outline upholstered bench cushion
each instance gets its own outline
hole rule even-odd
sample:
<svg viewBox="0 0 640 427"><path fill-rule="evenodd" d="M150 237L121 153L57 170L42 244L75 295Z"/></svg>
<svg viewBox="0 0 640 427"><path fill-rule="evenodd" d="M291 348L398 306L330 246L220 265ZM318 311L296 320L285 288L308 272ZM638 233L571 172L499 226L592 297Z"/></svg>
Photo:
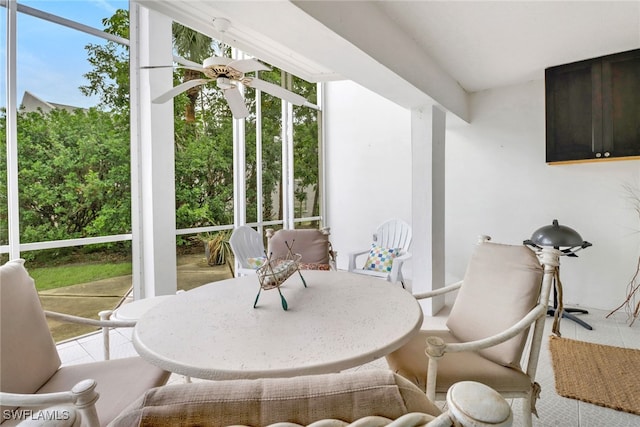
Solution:
<svg viewBox="0 0 640 427"><path fill-rule="evenodd" d="M387 370L363 370L355 372L271 379L220 381L173 385L155 388L146 393L109 425L115 427L171 425L192 426L215 426L240 425L259 426L282 422L290 422L306 425L318 420L331 418L351 422L366 416L375 415L393 419L411 412L421 412L436 416L441 413L436 406L426 398L425 394L407 380Z"/></svg>
<svg viewBox="0 0 640 427"><path fill-rule="evenodd" d="M268 242L268 253L274 258L284 258L289 254L285 242L292 247L292 252L301 254L300 262L304 263L329 264L330 259L329 250L329 236L320 230L314 229L298 229L294 230L279 230L275 232Z"/></svg>

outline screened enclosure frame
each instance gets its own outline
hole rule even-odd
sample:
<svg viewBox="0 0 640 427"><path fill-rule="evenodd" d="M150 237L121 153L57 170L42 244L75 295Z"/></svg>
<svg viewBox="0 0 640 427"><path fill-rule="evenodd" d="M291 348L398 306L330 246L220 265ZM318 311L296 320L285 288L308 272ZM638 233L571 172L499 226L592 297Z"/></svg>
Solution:
<svg viewBox="0 0 640 427"><path fill-rule="evenodd" d="M130 47L130 41L93 27L24 5L17 1L0 0L1 17L6 23L6 72L4 82L6 89L6 144L7 192L7 242L0 245L0 254L8 254L9 259L20 258L22 252L106 243L133 241L138 238L134 227L131 233L82 238L25 243L21 243L20 228L18 163L18 131L17 116L19 107L17 97L17 17L19 13L34 17L106 40ZM283 194L283 209L281 220L264 220L261 207L263 198L261 181L263 166L260 155L261 145L260 139L262 122L260 102L256 102L256 139L257 196L258 200L257 221L246 223L246 180L244 152L245 148L245 120L234 120L233 144L234 148L234 177L233 181L234 205L234 224L214 225L205 227L185 228L176 230L176 235L185 235L229 229L241 225L249 225L257 228L261 231L264 226L281 226L285 228L294 228L296 223L313 221L322 222L325 213L324 180L324 146L322 142L322 95L322 84L317 85L317 105L307 106L318 112L318 169L319 215L296 218L294 206L293 141L293 110L291 104L282 101L282 126L283 156L282 160ZM132 178L137 172L137 160L132 152L131 165ZM136 204L132 201L132 228L138 214L135 209ZM132 199L137 193L136 180L132 179ZM260 99L261 94L257 91L256 98ZM135 255L132 262L137 263ZM135 114L132 106L131 115ZM240 51L235 55L243 55ZM138 7L134 2L129 3Z"/></svg>

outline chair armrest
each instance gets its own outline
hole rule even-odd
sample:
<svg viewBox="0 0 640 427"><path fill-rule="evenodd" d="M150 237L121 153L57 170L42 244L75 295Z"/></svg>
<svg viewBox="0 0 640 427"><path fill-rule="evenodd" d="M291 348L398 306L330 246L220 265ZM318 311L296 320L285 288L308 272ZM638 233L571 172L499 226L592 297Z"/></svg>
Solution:
<svg viewBox="0 0 640 427"><path fill-rule="evenodd" d="M399 278L402 279L401 272L402 267L404 262L412 257L412 255L410 252L406 252L399 256L398 256L392 260L392 266L391 270L389 274L389 279L391 283L395 283L399 281Z"/></svg>
<svg viewBox="0 0 640 427"><path fill-rule="evenodd" d="M105 327L115 328L120 327L135 327L136 321L103 320L92 319L76 316L55 312L44 310L46 317L55 320L92 326L100 327L104 328Z"/></svg>
<svg viewBox="0 0 640 427"><path fill-rule="evenodd" d="M547 309L547 305L538 304L519 321L507 329L497 334L478 340L461 343L445 343L440 337L427 337L427 344L426 353L431 358L437 358L441 357L448 352L454 352L475 351L494 346L510 339L518 335L527 329L539 318L546 315Z"/></svg>
<svg viewBox="0 0 640 427"><path fill-rule="evenodd" d="M0 406L23 407L35 407L49 405L71 404L81 415L82 419L82 426L93 427L99 426L99 422L95 406L95 404L100 395L95 391L96 381L92 379L87 379L77 383L70 391L52 393L34 394L23 394L0 392Z"/></svg>
<svg viewBox="0 0 640 427"><path fill-rule="evenodd" d="M348 255L349 257L348 271L354 271L356 268L356 261L357 257L362 255L368 253L370 249L364 249L366 250L361 250L349 253Z"/></svg>
<svg viewBox="0 0 640 427"><path fill-rule="evenodd" d="M137 321L133 320L122 321L118 320L107 320L113 311L110 310L101 311L99 314L101 320L92 319L76 316L55 312L45 310L44 312L46 317L50 319L71 323L93 326L102 328L103 342L103 350L104 360L110 360L110 349L109 328L127 327L134 327Z"/></svg>
<svg viewBox="0 0 640 427"><path fill-rule="evenodd" d="M418 294L414 294L414 297L419 300L422 299L430 298L448 293L459 289L462 285L464 281L460 281L453 284L445 286L445 287L431 291L426 292Z"/></svg>

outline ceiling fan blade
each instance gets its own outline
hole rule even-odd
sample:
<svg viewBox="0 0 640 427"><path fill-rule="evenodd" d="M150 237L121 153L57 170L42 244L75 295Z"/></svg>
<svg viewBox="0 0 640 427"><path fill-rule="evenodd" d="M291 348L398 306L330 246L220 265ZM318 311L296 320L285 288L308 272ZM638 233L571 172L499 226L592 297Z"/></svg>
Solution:
<svg viewBox="0 0 640 427"><path fill-rule="evenodd" d="M304 104L308 101L303 97L279 86L256 78L242 80L246 86L261 90L269 94L280 98L293 104L298 106Z"/></svg>
<svg viewBox="0 0 640 427"><path fill-rule="evenodd" d="M173 68L176 66L172 65L152 65L148 66L141 66L140 69L156 69L169 68Z"/></svg>
<svg viewBox="0 0 640 427"><path fill-rule="evenodd" d="M250 114L245 104L245 102L240 92L237 87L234 87L223 91L224 96L234 117L234 118L238 119L247 117Z"/></svg>
<svg viewBox="0 0 640 427"><path fill-rule="evenodd" d="M194 79L196 80L191 80L178 85L151 101L157 104L164 103L171 99L177 95L187 90L196 86L204 84L208 82L212 81L212 79Z"/></svg>
<svg viewBox="0 0 640 427"><path fill-rule="evenodd" d="M174 68L179 69L186 69L196 71L203 73L205 72L204 68L200 66L197 67L193 66L177 66Z"/></svg>
<svg viewBox="0 0 640 427"><path fill-rule="evenodd" d="M230 58L226 57L212 56L213 57L206 58L203 62L203 66L204 68L208 68L221 65L227 65L234 61Z"/></svg>
<svg viewBox="0 0 640 427"><path fill-rule="evenodd" d="M236 60L231 62L227 64L228 67L238 71L242 73L246 73L256 71L269 71L272 69L260 62L254 59L243 59L241 60Z"/></svg>
<svg viewBox="0 0 640 427"><path fill-rule="evenodd" d="M176 66L172 65L158 65L156 66L141 66L140 69L161 69L166 68L183 69L187 69L196 71L204 73L204 69L200 66L186 66L180 65Z"/></svg>

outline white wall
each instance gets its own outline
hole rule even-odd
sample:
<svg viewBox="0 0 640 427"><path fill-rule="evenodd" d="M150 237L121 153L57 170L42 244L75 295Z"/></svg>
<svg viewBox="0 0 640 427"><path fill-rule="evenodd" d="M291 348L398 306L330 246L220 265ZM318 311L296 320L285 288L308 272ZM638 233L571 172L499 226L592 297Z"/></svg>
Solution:
<svg viewBox="0 0 640 427"><path fill-rule="evenodd" d="M448 119L446 162L446 237L447 277L462 277L470 253L479 234L490 234L496 242L517 244L530 237L533 231L557 218L561 224L572 227L595 246L579 252L579 258L562 258L561 277L564 287L565 304L610 309L622 303L626 295L626 286L634 271L640 251L640 222L625 194L623 184L640 185L640 160L549 166L545 161L544 81L534 81L526 84L477 93L471 96L472 124ZM406 169L410 164L410 113L351 83L340 82L328 85L327 119L328 187L329 214L336 248L342 254L340 266L345 265L347 252L367 237L367 230L388 216L398 215L410 221L410 186L410 171ZM369 177L386 164L387 173L398 177L397 184L388 184L380 193L390 196L391 203L378 202L365 190Z"/></svg>
<svg viewBox="0 0 640 427"><path fill-rule="evenodd" d="M379 224L390 218L398 218L411 222L411 148L410 143L411 119L409 111L391 103L370 91L350 82L335 82L327 85L325 111L327 177L326 181L327 205L327 225L331 227L331 241L338 254L338 268L347 269L348 252L368 248L371 243L373 233ZM410 264L405 272L410 272Z"/></svg>

